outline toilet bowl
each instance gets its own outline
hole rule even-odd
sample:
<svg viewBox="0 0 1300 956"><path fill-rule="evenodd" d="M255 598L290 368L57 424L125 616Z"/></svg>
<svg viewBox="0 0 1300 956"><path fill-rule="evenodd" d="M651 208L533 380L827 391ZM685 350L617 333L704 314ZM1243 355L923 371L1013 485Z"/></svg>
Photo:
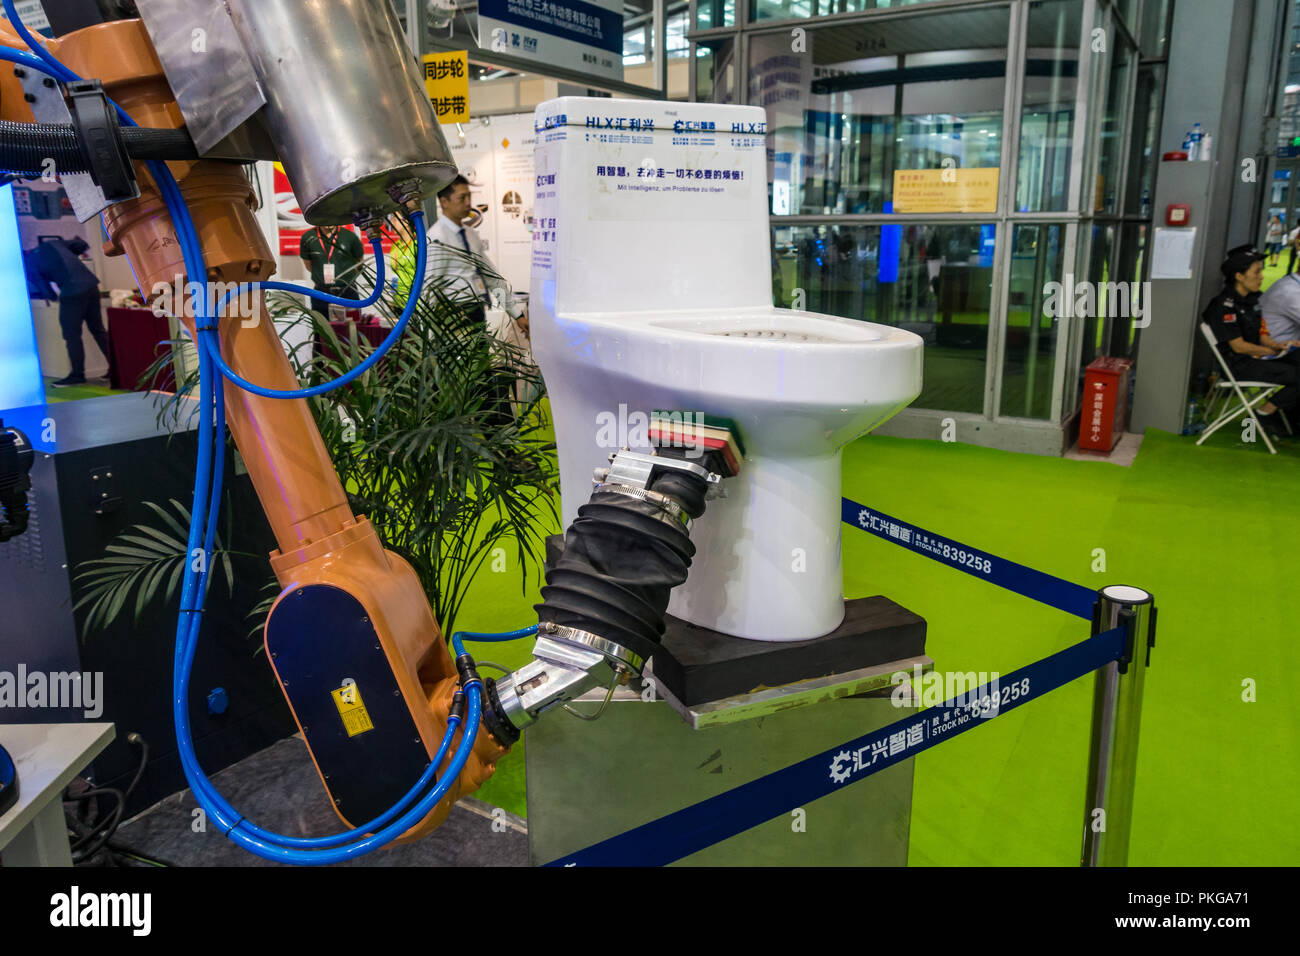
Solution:
<svg viewBox="0 0 1300 956"><path fill-rule="evenodd" d="M763 110L759 108L565 97L537 107L537 214L530 307L533 352L547 384L559 453L563 518L567 527L591 493L593 472L621 447L648 451L647 424L656 409L734 421L745 450L740 474L723 482L725 497L711 501L690 534L697 551L687 582L673 591L668 613L703 627L753 640L794 641L833 632L844 615L840 553L842 447L887 420L920 394L923 341L915 334L879 324L772 307Z"/></svg>

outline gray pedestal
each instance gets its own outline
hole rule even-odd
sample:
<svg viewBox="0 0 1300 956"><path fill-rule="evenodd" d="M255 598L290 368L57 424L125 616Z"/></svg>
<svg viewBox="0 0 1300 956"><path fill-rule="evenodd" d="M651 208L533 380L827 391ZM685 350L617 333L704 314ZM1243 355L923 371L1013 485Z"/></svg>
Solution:
<svg viewBox="0 0 1300 956"><path fill-rule="evenodd" d="M631 689L619 689L601 719L590 723L563 713L547 714L525 733L530 860L538 866L724 792L902 718L912 712L892 706L888 676L917 664L927 669L933 662L922 656L691 707L666 699L647 700ZM913 773L911 759L810 803L800 819L788 812L678 862L690 865L850 865L903 866L907 864ZM605 694L597 691L577 706L585 712L593 711Z"/></svg>

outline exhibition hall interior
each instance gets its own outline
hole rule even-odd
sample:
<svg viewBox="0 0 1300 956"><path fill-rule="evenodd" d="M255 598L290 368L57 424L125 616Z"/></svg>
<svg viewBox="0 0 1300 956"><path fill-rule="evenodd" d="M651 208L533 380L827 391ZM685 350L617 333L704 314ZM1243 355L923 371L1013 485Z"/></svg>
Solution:
<svg viewBox="0 0 1300 956"><path fill-rule="evenodd" d="M12 868L727 866L1200 868L1292 866L1299 857L1300 723L1291 535L1300 494L1300 0L0 0L0 873ZM1237 919L1230 899L1192 917Z"/></svg>

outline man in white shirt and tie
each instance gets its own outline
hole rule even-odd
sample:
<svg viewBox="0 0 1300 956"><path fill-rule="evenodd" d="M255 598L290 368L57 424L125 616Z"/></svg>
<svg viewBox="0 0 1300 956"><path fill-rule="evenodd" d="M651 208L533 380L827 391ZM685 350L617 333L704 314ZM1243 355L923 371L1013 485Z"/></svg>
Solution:
<svg viewBox="0 0 1300 956"><path fill-rule="evenodd" d="M427 233L429 244L425 278L426 287L435 282L444 282L447 294L477 299L481 306L475 312L486 324L488 308L502 309L508 316L506 328L493 328L489 330L497 339L518 349L527 347L528 321L522 305L513 298L511 289L486 256L482 242L475 230L461 225L471 212L470 188L466 177L458 175L438 195L440 214ZM514 390L514 373L508 369L509 361L502 361L494 388L498 394L487 424L503 425L513 418L509 399ZM462 253L469 252L484 263L481 267Z"/></svg>
<svg viewBox="0 0 1300 956"><path fill-rule="evenodd" d="M486 309L496 307L505 311L527 333L527 319L522 305L516 301L508 284L499 275L485 253L482 241L475 230L461 225L472 211L469 184L465 177L459 175L438 193L440 214L427 233L430 243L425 278L426 284L440 280L446 281L449 293L463 292L482 302ZM456 253L466 251L483 260L487 268L479 268L473 261Z"/></svg>

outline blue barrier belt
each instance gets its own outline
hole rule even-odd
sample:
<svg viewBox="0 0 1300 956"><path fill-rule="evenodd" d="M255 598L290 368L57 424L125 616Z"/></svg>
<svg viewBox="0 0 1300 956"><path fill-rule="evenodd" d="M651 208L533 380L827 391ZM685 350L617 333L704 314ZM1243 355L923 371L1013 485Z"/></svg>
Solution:
<svg viewBox="0 0 1300 956"><path fill-rule="evenodd" d="M1097 598L1096 591L957 542L844 498L842 502L842 521L927 557L1021 595L1090 621Z"/></svg>
<svg viewBox="0 0 1300 956"><path fill-rule="evenodd" d="M735 788L553 861L548 866L595 865L659 866L674 862L856 782L977 726L1120 658L1125 652L1126 628L1117 627L992 681L982 687ZM993 686L997 685L997 705L993 703Z"/></svg>

